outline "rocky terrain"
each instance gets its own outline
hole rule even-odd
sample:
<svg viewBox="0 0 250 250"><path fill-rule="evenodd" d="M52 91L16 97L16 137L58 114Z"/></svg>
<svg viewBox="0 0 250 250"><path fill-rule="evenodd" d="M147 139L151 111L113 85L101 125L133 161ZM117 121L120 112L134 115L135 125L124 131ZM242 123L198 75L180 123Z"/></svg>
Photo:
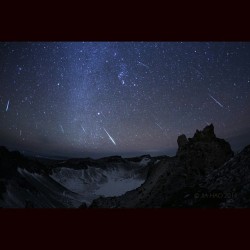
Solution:
<svg viewBox="0 0 250 250"><path fill-rule="evenodd" d="M187 139L185 135L179 136L177 140L178 144L178 150L175 157L165 158L157 162L150 167L146 180L140 187L121 196L117 197L99 198L93 201L90 207L126 208L143 207L245 207L250 206L250 146L248 146L241 152L234 156L230 146L225 140L217 138L212 123L201 131L197 130L193 137Z"/></svg>
<svg viewBox="0 0 250 250"><path fill-rule="evenodd" d="M131 158L123 158L119 156L108 157L95 160L89 158L62 160L46 160L38 158L25 157L18 152L9 152L5 147L0 147L0 207L43 207L120 208L144 208L181 207L185 208L194 207L206 208L211 207L221 208L232 207L250 207L250 146L245 147L241 152L235 155L227 141L216 137L212 123L201 131L197 130L192 138L186 138L185 134L177 138L178 148L176 155L172 157L165 156L153 157L147 155Z"/></svg>
<svg viewBox="0 0 250 250"><path fill-rule="evenodd" d="M97 198L103 195L105 196L120 195L141 185L145 180L150 164L158 159L146 155L139 157L125 159L119 156L115 156L103 158L96 160L90 158L62 160L45 160L40 158L30 157L26 157L17 152L9 152L5 147L0 147L0 207L15 207L19 208L26 207L83 207L89 205L93 199Z"/></svg>

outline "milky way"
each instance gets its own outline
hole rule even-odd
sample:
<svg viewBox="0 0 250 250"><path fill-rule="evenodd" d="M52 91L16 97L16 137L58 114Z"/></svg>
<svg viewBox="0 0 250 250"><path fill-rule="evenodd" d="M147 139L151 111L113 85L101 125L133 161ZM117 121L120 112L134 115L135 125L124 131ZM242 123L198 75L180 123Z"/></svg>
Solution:
<svg viewBox="0 0 250 250"><path fill-rule="evenodd" d="M144 154L158 155L176 153L178 135L184 133L189 137L193 136L196 129L203 129L207 124L214 123L216 135L229 140L237 149L245 146L250 130L250 43L227 42L92 42L0 42L0 144L12 149L49 155L87 157L96 157L112 155L130 156Z"/></svg>

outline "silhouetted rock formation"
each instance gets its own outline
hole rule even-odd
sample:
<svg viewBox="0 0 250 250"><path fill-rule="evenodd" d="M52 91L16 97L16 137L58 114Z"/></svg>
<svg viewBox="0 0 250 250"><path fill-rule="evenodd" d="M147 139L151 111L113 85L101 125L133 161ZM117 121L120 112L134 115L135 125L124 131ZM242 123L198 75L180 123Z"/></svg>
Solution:
<svg viewBox="0 0 250 250"><path fill-rule="evenodd" d="M180 135L177 140L177 142L179 149L183 148L188 142L187 137L183 134L184 135Z"/></svg>
<svg viewBox="0 0 250 250"><path fill-rule="evenodd" d="M187 139L185 135L179 136L177 140L178 146L178 150L175 157L167 158L160 160L157 164L150 167L146 181L138 188L119 197L114 197L100 198L93 201L91 207L163 207L161 206L170 207L174 202L178 198L183 200L185 196L190 196L190 192L197 191L197 186L204 178L206 176L221 166L232 158L234 154L229 144L225 140L217 138L214 133L214 128L212 124L199 131L197 130L192 138ZM177 208L183 204L175 202Z"/></svg>
<svg viewBox="0 0 250 250"><path fill-rule="evenodd" d="M184 139L184 136L180 136L178 139L180 144L176 155L180 161L180 163L185 167L186 171L191 179L194 175L204 175L216 168L217 168L233 157L234 153L231 149L230 144L223 139L217 138L214 133L214 127L211 123L211 125L207 126L201 131L197 130L194 135L193 138L189 138L188 141Z"/></svg>
<svg viewBox="0 0 250 250"><path fill-rule="evenodd" d="M247 146L237 155L218 168L212 171L198 182L192 187L184 187L168 198L162 206L165 207L195 207L204 208L215 207L226 208L230 207L237 208L241 208L250 207L250 185L249 181L250 177L250 146Z"/></svg>

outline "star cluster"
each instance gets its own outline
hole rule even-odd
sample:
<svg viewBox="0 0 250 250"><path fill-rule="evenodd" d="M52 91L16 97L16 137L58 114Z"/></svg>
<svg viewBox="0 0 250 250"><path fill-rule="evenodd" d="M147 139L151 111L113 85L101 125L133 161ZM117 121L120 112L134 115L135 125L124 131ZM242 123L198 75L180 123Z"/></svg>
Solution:
<svg viewBox="0 0 250 250"><path fill-rule="evenodd" d="M237 148L245 146L246 135L250 130L250 43L244 42L0 42L0 144L13 149L33 152L39 154L85 157L97 157L116 154L127 156L144 154L158 155L175 153L177 147L176 138L183 133L191 137L196 129L200 129L213 122L217 136L228 139Z"/></svg>

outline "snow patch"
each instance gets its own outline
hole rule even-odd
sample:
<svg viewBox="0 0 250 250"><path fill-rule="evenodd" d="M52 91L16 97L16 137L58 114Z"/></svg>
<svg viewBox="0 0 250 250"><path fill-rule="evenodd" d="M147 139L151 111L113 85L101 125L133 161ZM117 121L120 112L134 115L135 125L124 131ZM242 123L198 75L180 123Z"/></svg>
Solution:
<svg viewBox="0 0 250 250"><path fill-rule="evenodd" d="M154 164L155 165L161 161L159 159L155 161Z"/></svg>
<svg viewBox="0 0 250 250"><path fill-rule="evenodd" d="M56 181L69 190L84 196L89 196L89 197L98 195L111 196L116 196L121 195L128 191L132 190L140 186L144 181L144 179L138 177L134 170L126 170L122 168L112 168L104 169L93 167L88 167L87 169L75 170L67 167L63 167L58 171L54 172L50 177ZM149 162L144 160L143 165Z"/></svg>
<svg viewBox="0 0 250 250"><path fill-rule="evenodd" d="M147 166L148 164L151 160L150 158L144 158L140 161L139 165L142 166Z"/></svg>
<svg viewBox="0 0 250 250"><path fill-rule="evenodd" d="M128 191L135 189L141 185L144 181L144 180L131 177L129 178L116 178L118 177L114 174L116 173L110 173L107 177L108 181L102 185L99 186L99 189L94 193L98 195L111 196L118 196L123 194L127 192Z"/></svg>

